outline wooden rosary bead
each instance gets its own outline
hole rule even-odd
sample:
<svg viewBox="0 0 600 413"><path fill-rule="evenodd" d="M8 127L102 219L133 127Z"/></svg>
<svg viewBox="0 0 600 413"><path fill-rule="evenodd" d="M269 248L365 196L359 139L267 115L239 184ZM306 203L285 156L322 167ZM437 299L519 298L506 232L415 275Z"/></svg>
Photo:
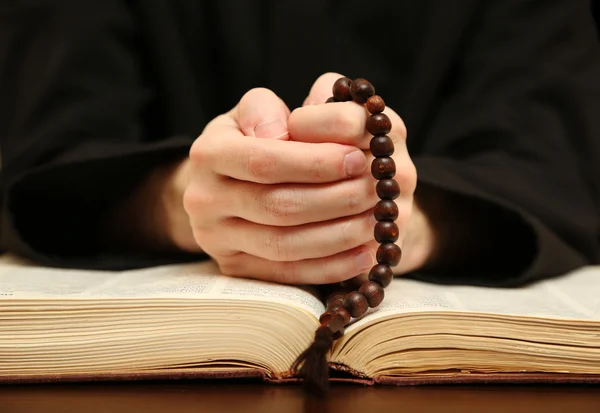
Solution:
<svg viewBox="0 0 600 413"><path fill-rule="evenodd" d="M389 136L385 135L379 135L373 137L370 142L370 150L371 154L375 157L387 157L391 156L394 152L395 148L392 140Z"/></svg>
<svg viewBox="0 0 600 413"><path fill-rule="evenodd" d="M377 221L394 221L399 217L399 212L397 204L392 200L383 199L377 203L374 209L374 216Z"/></svg>
<svg viewBox="0 0 600 413"><path fill-rule="evenodd" d="M371 172L373 177L378 180L385 179L389 179L394 177L396 173L396 166L393 158L389 157L384 157L380 158L376 158L372 161L371 168Z"/></svg>
<svg viewBox="0 0 600 413"><path fill-rule="evenodd" d="M315 334L314 342L295 360L293 369L300 365L299 376L303 377L307 388L313 392L326 393L328 380L328 364L327 353L332 350L332 346L335 340L343 336L346 326L352 319L361 317L367 313L369 309L379 306L384 300L384 288L390 284L393 278L393 271L391 267L399 263L402 253L401 249L395 244L399 237L399 229L395 222L399 214L398 207L394 201L400 194L400 188L397 182L393 179L396 174L396 166L393 158L394 148L393 142L387 134L392 130L391 119L383 113L386 107L383 99L375 93L375 89L371 83L362 78L351 80L346 77L341 77L332 86L332 96L326 102L340 102L352 100L357 104L364 105L371 115L367 118L365 129L373 135L369 146L374 159L371 165L371 174L377 180L376 191L380 199L374 210L374 216L377 221L374 228L374 239L380 243L376 253L377 264L372 267L368 275L369 280L351 289L348 281L339 283L336 288L337 292L328 295L326 302L327 309L319 318L321 325ZM359 277L353 277L355 283L361 282Z"/></svg>
<svg viewBox="0 0 600 413"><path fill-rule="evenodd" d="M392 126L391 121L387 115L382 113L378 113L368 117L366 123L366 127L367 131L373 135L383 135L388 134L391 130Z"/></svg>
<svg viewBox="0 0 600 413"><path fill-rule="evenodd" d="M357 291L353 291L348 294L344 302L344 306L350 313L352 317L356 318L360 317L365 314L368 309L368 303L366 297L362 294Z"/></svg>
<svg viewBox="0 0 600 413"><path fill-rule="evenodd" d="M350 87L350 92L353 100L358 103L362 104L366 103L371 96L375 95L375 90L373 85L368 81L362 78L358 78L353 81Z"/></svg>
<svg viewBox="0 0 600 413"><path fill-rule="evenodd" d="M319 321L321 324L322 325L326 324L328 321L332 320L335 315L335 312L330 311L326 311L320 316Z"/></svg>
<svg viewBox="0 0 600 413"><path fill-rule="evenodd" d="M360 279L360 277L353 277L344 281L340 282L340 286L344 288L347 294L348 293L358 289L362 283L363 280Z"/></svg>
<svg viewBox="0 0 600 413"><path fill-rule="evenodd" d="M360 287L358 291L366 297L369 307L374 308L380 305L384 298L384 290L382 286L378 283L373 281L367 281Z"/></svg>
<svg viewBox="0 0 600 413"><path fill-rule="evenodd" d="M383 264L378 264L373 266L369 273L368 278L369 280L377 283L383 287L381 288L386 288L392 281L394 276L393 271L389 265Z"/></svg>
<svg viewBox="0 0 600 413"><path fill-rule="evenodd" d="M379 198L383 200L393 200L397 198L400 194L400 188L396 180L392 179L382 179L377 182L376 187L376 192Z"/></svg>
<svg viewBox="0 0 600 413"><path fill-rule="evenodd" d="M383 99L378 95L374 95L369 98L366 103L366 107L368 111L372 114L375 114L383 112L385 108L385 103Z"/></svg>
<svg viewBox="0 0 600 413"><path fill-rule="evenodd" d="M374 234L375 240L379 243L393 243L397 241L399 237L399 229L395 222L391 221L380 221L375 225L374 230Z"/></svg>
<svg viewBox="0 0 600 413"><path fill-rule="evenodd" d="M351 319L351 315L349 311L344 307L340 307L335 313L335 314L343 319L344 326L348 324L349 323Z"/></svg>
<svg viewBox="0 0 600 413"><path fill-rule="evenodd" d="M335 102L335 101L334 97L329 97L326 101L325 103L331 103Z"/></svg>
<svg viewBox="0 0 600 413"><path fill-rule="evenodd" d="M335 313L339 308L343 308L343 302L337 302L334 304L329 304L326 311L328 312Z"/></svg>
<svg viewBox="0 0 600 413"><path fill-rule="evenodd" d="M326 302L328 306L336 303L341 305L346 295L346 292L339 291L335 291L328 295L326 299Z"/></svg>
<svg viewBox="0 0 600 413"><path fill-rule="evenodd" d="M326 323L324 325L334 334L334 338L336 338L342 335L343 335L344 329L344 325L343 320L342 318L338 316L334 316L333 318Z"/></svg>
<svg viewBox="0 0 600 413"><path fill-rule="evenodd" d="M346 77L342 77L335 82L332 89L333 93L333 98L338 102L343 102L352 100L352 96L350 90L352 84L352 80Z"/></svg>
<svg viewBox="0 0 600 413"><path fill-rule="evenodd" d="M402 253L400 247L393 243L382 243L378 248L376 254L376 259L378 263L382 264L386 264L392 267L397 265L400 261Z"/></svg>

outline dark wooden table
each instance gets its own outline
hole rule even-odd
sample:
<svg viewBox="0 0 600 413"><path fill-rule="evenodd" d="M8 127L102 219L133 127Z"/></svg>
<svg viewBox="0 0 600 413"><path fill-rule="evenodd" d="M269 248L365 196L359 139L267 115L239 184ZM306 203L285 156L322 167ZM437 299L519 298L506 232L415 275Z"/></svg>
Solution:
<svg viewBox="0 0 600 413"><path fill-rule="evenodd" d="M172 412L176 413L231 412L290 413L303 412L318 413L333 412L352 413L431 412L548 413L600 413L600 387L572 386L483 386L383 387L371 388L358 385L335 385L328 401L317 401L304 397L297 385L266 385L253 382L207 382L180 381L176 382L154 382L0 386L0 413L62 412L87 413L112 412Z"/></svg>

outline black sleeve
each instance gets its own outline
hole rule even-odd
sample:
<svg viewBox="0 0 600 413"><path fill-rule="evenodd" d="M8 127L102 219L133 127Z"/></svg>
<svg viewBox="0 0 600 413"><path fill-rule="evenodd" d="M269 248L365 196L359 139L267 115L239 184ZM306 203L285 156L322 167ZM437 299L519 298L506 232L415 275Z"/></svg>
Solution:
<svg viewBox="0 0 600 413"><path fill-rule="evenodd" d="M439 220L458 221L472 233L471 246L476 254L465 254L458 245L446 252L467 257L458 265L437 267L415 276L441 282L462 282L489 285L514 285L558 274L598 261L600 170L600 64L598 43L588 1L572 0L499 0L482 3L482 11L473 30L465 34L464 43L451 79L452 86L427 136L418 137L423 143L421 154L414 159L422 186L446 191L456 214L436 210ZM453 229L453 223L441 223Z"/></svg>
<svg viewBox="0 0 600 413"><path fill-rule="evenodd" d="M143 86L140 64L134 52L135 30L134 21L122 1L104 0L100 2L31 0L4 3L0 9L0 58L5 64L0 65L0 128L2 164L0 183L2 202L2 248L45 264L92 268L119 269L161 263L166 257L142 256L123 256L102 249L97 236L102 217L117 200L127 195L153 166L172 157L185 155L189 149L189 139L175 137L146 143L140 115L151 94Z"/></svg>

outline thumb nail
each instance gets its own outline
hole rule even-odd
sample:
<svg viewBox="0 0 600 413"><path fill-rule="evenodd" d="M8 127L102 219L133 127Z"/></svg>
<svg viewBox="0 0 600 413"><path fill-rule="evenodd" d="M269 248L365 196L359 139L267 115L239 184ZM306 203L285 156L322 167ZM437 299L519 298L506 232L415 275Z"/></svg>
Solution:
<svg viewBox="0 0 600 413"><path fill-rule="evenodd" d="M280 118L265 122L258 125L254 128L254 133L256 137L263 138L280 139L287 136L288 132L286 124Z"/></svg>

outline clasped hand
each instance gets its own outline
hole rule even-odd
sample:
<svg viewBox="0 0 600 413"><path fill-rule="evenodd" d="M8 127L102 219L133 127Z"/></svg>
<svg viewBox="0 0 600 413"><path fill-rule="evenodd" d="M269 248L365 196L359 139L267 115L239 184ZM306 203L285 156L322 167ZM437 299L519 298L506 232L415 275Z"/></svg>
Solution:
<svg viewBox="0 0 600 413"><path fill-rule="evenodd" d="M371 211L379 200L375 192L375 181L370 172L369 135L364 126L368 113L364 107L352 102L325 104L333 84L341 75L330 73L320 77L313 86L303 106L291 112L274 93L266 89L254 89L245 94L236 107L211 121L193 144L188 158L177 171L176 180L187 219L170 221L187 223L171 230L172 238L179 248L194 252L204 251L215 260L224 274L294 284L323 284L343 281L368 271L375 263L375 252L378 246L373 237L374 218ZM406 132L402 119L388 107L385 112L392 121L391 137L395 146L396 179L401 189L401 196L396 200L399 210L398 225L400 229L398 244L402 246L413 207L413 194L416 183L416 171L405 146Z"/></svg>

